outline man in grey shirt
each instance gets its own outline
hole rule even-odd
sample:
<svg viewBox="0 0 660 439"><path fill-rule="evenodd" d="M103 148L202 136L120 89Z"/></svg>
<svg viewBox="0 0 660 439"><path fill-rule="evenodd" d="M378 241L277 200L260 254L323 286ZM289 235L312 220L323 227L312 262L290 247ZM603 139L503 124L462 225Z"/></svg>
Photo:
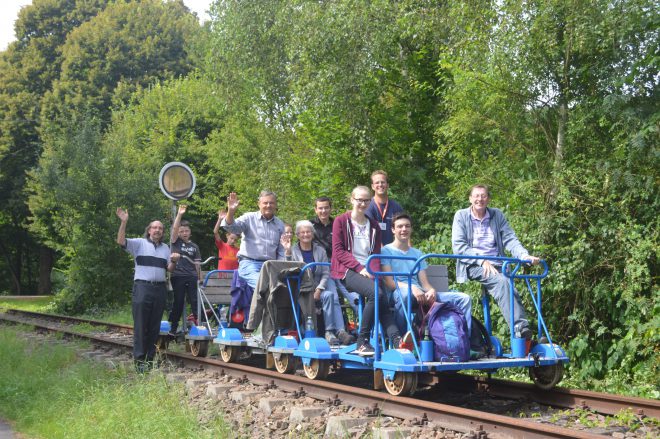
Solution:
<svg viewBox="0 0 660 439"><path fill-rule="evenodd" d="M456 212L452 227L452 244L453 252L458 255L487 256L505 256L505 249L515 258L528 261L534 265L539 264L540 258L530 255L520 242L501 211L495 208L488 208L490 194L487 185L476 185L471 188L469 198L471 206ZM509 290L509 280L501 272L502 262L479 259L458 259L456 271L457 282L462 283L468 280L475 280L481 283L498 304L509 327L511 326L511 314ZM519 294L514 289L514 301L513 305L514 325L518 336L530 339L532 334Z"/></svg>
<svg viewBox="0 0 660 439"><path fill-rule="evenodd" d="M241 242L239 251L237 255L239 262L238 274L254 289L256 287L262 265L266 260L285 260L284 249L280 242L281 236L284 232L284 224L275 214L277 207L277 198L274 192L268 191L261 191L258 200L259 211L246 213L237 218L233 217L240 203L236 193L230 193L227 204L227 214L220 224L228 233L241 234Z"/></svg>

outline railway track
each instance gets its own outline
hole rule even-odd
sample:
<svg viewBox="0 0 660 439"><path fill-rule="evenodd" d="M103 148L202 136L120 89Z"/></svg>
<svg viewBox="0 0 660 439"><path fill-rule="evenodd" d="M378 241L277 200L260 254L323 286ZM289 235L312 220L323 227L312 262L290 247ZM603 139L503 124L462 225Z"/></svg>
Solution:
<svg viewBox="0 0 660 439"><path fill-rule="evenodd" d="M415 398L395 397L383 392L327 381L313 381L301 376L283 374L246 364L236 363L225 363L213 358L199 358L186 353L167 351L167 357L170 361L193 369L214 371L221 375L229 375L264 386L274 386L295 394L303 393L311 398L349 404L382 416L418 420L420 425L429 422L477 437L552 437L559 438L578 437L582 438L603 437L593 433L506 416ZM506 381L458 375L454 375L451 380L443 380L447 386L459 392L468 391L511 399L524 399L557 407L570 408L589 408L600 413L613 414L624 409L630 409L640 416L660 418L660 402L651 400L567 389L557 389L551 392L539 392L531 385ZM31 325L42 331L61 332L68 336L90 340L93 344L108 346L129 352L132 347L130 336L132 328L126 325L38 313L11 310L0 316L2 320ZM81 324L98 327L99 331L83 333L76 329ZM432 376L429 383L438 378Z"/></svg>

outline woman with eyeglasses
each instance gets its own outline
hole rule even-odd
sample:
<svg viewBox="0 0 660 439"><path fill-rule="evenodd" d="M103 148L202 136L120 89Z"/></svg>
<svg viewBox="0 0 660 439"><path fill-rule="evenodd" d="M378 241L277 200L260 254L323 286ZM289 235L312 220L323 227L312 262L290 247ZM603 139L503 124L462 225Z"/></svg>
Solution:
<svg viewBox="0 0 660 439"><path fill-rule="evenodd" d="M381 231L376 221L367 217L365 213L371 200L371 190L365 186L356 186L351 193L351 200L352 210L336 217L333 224L331 270L331 278L340 280L349 291L355 291L365 299L365 304L362 317L362 323L357 341L357 353L362 356L373 355L374 349L369 340L371 331L374 325L375 289L374 276L369 273L365 266L367 258L371 255L380 253L381 247ZM379 287L379 317L385 332L395 348L399 347L401 337L389 308L386 293L381 283ZM380 271L380 261L376 259L370 262L372 271Z"/></svg>

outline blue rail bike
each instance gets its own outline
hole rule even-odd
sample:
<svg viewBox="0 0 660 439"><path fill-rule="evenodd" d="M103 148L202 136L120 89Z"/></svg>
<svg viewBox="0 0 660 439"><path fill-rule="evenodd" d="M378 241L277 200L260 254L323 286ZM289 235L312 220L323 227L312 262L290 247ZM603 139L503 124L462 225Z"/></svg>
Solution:
<svg viewBox="0 0 660 439"><path fill-rule="evenodd" d="M214 304L210 301L205 291L211 278L218 273L233 274L233 270L211 270L206 275L201 285L198 285L197 294L197 309L198 323L190 328L185 336L187 347L193 356L198 356L203 357L207 356L209 344L214 338L214 332L217 333L226 321L226 315L220 315L221 311L214 308Z"/></svg>
<svg viewBox="0 0 660 439"><path fill-rule="evenodd" d="M157 343L157 347L160 351L164 351L168 348L170 341L180 342L185 341L186 350L190 352L193 356L198 356L203 357L207 356L209 343L214 338L214 329L220 326L221 318L219 314L214 308L205 291L208 285L209 279L214 275L221 272L233 273L233 270L213 270L207 273L202 283L197 285L197 305L196 314L199 320L188 327L186 323L185 311L181 315L181 332L174 335L170 333L171 327L170 322L165 320L161 322L159 337ZM210 257L200 263L201 266L218 259L215 257ZM186 298L184 297L183 307L186 308ZM195 263L191 259L190 263Z"/></svg>
<svg viewBox="0 0 660 439"><path fill-rule="evenodd" d="M375 346L376 352L374 356L360 356L356 350L356 343L349 345L330 345L326 339L308 331L302 332L305 336L291 354L302 363L304 374L311 379L323 379L328 375L331 365L335 370L344 369L374 371L374 364L380 353L380 345L388 347L386 341L381 335L382 331L377 324L371 334L371 343ZM309 263L302 268L301 275L306 270L322 265L329 266L329 263ZM361 298L358 308L358 319L360 327L362 323L363 302ZM276 339L275 346L284 345L283 340ZM294 304L294 299L290 285L289 288L292 304ZM378 316L378 301L376 301L375 312ZM297 325L300 320L296 319Z"/></svg>
<svg viewBox="0 0 660 439"><path fill-rule="evenodd" d="M285 279L290 304L292 312L292 320L288 326L277 329L277 335L270 346L261 338L242 334L237 328L225 328L220 330L214 342L219 345L221 357L225 362L232 362L237 361L239 352L247 350L254 354L266 354L266 367L274 368L281 373L294 373L300 363L305 374L309 379L322 379L327 377L331 366L357 369L372 370L373 359L360 356L352 353L356 348L356 344L348 345L330 345L325 338L317 336L316 329L312 328L306 328L301 318L300 306L297 300L300 294L301 281L306 271L311 270L318 266L330 266L329 263L314 263L303 265L298 274L289 275ZM361 304L358 309L358 318L361 317L362 309Z"/></svg>
<svg viewBox="0 0 660 439"><path fill-rule="evenodd" d="M462 362L456 358L433 358L433 353L427 350L433 347L417 338L411 319L413 305L410 293L403 302L407 326L412 336L412 349L390 349L381 354L377 346L373 365L374 369L382 371L384 386L391 395L411 395L416 391L419 373L444 372L452 372L464 370L484 370L490 372L501 368L518 367L529 368L530 377L537 387L547 390L555 386L563 376L563 365L570 360L564 350L553 342L542 315L541 305L542 297L541 280L548 275L548 265L542 260L543 274L524 274L521 269L527 262L515 258L480 256L470 256L471 259L480 259L498 261L502 262L502 272L509 280L509 287L511 306L510 351L504 352L501 343L498 338L492 335L489 298L486 294L482 295L482 303L484 314L484 323L494 349L494 357ZM537 344L527 351L526 340L515 336L513 325L514 280L523 280L529 293L537 315L537 328L539 339L544 335L548 342ZM458 255L438 254L427 254L417 259L405 256L375 255L370 256L366 264L367 268L371 259L403 259L414 260L415 264L410 272L373 272L367 269L378 279L384 276L407 277L409 289L413 279L419 272L421 263L429 258L446 259L460 259L464 257ZM380 285L376 281L376 289Z"/></svg>
<svg viewBox="0 0 660 439"><path fill-rule="evenodd" d="M274 368L281 373L293 373L297 366L297 359L293 354L297 348L302 334L300 318L300 308L296 300L297 296L294 285L299 285L306 268L302 267L299 274L289 275L285 278L288 294L287 309L292 308L292 319L281 327L274 328L275 337L271 344L269 336L265 338L265 334L255 334L251 332L242 332L239 328L227 327L219 329L217 336L213 341L218 346L221 359L225 362L235 362L243 358L248 358L254 354L266 356L266 368ZM310 269L315 265L310 263ZM277 301L282 300L278 297Z"/></svg>

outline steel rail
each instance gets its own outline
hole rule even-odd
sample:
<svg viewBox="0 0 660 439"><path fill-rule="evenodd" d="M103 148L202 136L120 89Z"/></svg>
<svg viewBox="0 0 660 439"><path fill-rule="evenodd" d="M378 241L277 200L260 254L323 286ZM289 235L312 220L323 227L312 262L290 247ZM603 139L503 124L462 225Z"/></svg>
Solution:
<svg viewBox="0 0 660 439"><path fill-rule="evenodd" d="M318 399L339 400L358 407L371 408L375 415L384 415L399 418L424 418L454 430L468 432L478 432L492 438L498 437L517 438L598 438L602 436L586 432L488 413L405 397L396 397L383 392L365 389L330 382L311 380L297 375L286 375L273 371L235 363L225 363L218 360L197 357L187 354L167 351L167 359L177 359L188 365L200 366L226 374L247 379L257 384L275 385L288 390L297 391ZM129 351L132 347L130 342L114 340L30 321L29 325L45 331L62 333L71 337L89 340L96 344L108 345ZM0 315L0 319L21 324L25 323L16 316Z"/></svg>
<svg viewBox="0 0 660 439"><path fill-rule="evenodd" d="M589 409L603 414L614 415L625 409L629 409L639 416L647 416L660 419L660 401L656 400L618 395L606 393L557 387L551 390L542 390L531 384L514 381L494 379L482 376L475 376L459 374L452 374L451 379L444 380L433 377L429 380L421 378L419 382L426 382L430 384L439 382L451 389L459 391L484 391L493 396L511 399L526 399L546 405L571 409L578 408ZM7 313L13 315L21 315L49 320L66 321L76 323L86 323L96 326L105 326L126 334L132 334L133 329L131 326L61 315L41 313L37 312L9 309ZM274 377L281 377L280 373L272 372ZM177 353L167 352L171 356L177 356ZM195 361L203 359L192 357ZM303 379L306 384L311 380Z"/></svg>
<svg viewBox="0 0 660 439"><path fill-rule="evenodd" d="M12 309L7 309L5 313L12 315L32 317L53 321L51 320L65 321L73 323L86 323L95 326L104 326L125 334L133 334L133 327L130 325L120 324L103 321L74 317L63 315L43 313L31 311Z"/></svg>
<svg viewBox="0 0 660 439"><path fill-rule="evenodd" d="M655 400L590 391L557 387L551 390L541 390L531 384L512 381L495 379L482 376L457 375L443 382L449 387L463 390L467 388L478 391L485 391L494 396L509 398L515 398L532 400L540 403L556 407L573 408L581 408L593 410L599 413L613 415L618 413L622 410L629 409L641 416L647 416L660 419L660 400Z"/></svg>

